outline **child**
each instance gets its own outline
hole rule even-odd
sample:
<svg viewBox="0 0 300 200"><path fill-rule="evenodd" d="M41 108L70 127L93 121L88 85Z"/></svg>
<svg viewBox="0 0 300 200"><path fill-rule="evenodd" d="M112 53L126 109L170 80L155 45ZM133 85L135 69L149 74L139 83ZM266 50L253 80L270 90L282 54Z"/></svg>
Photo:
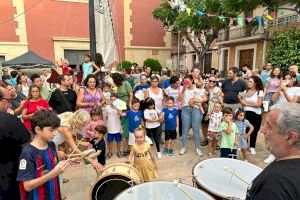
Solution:
<svg viewBox="0 0 300 200"><path fill-rule="evenodd" d="M165 125L165 147L162 154L172 156L174 155L174 150L173 152L174 145L176 138L177 134L176 130L178 130L179 122L178 111L174 106L174 97L170 96L166 98L166 105L167 107L163 109Z"/></svg>
<svg viewBox="0 0 300 200"><path fill-rule="evenodd" d="M34 136L32 142L24 146L21 154L17 179L20 183L20 199L38 199L42 200L47 199L51 199L60 200L61 198L58 174L62 173L64 169L68 166L68 161L60 161L56 166L57 158L57 154L55 144L51 141L54 136L54 130L60 126L60 120L55 113L45 110L36 111L31 118L31 122L32 132Z"/></svg>
<svg viewBox="0 0 300 200"><path fill-rule="evenodd" d="M147 104L145 105L146 109L144 111L145 126L146 128L147 136L154 139L156 146L158 159L161 159L161 155L159 143L160 137L159 132L160 122L162 121L163 115L159 113L159 111L155 109L155 102L152 98L148 97L145 102Z"/></svg>
<svg viewBox="0 0 300 200"><path fill-rule="evenodd" d="M105 111L107 115L106 117L107 121L107 127L108 133L107 137L108 147L108 152L107 156L108 158L112 157L112 142L115 140L117 144L117 155L119 158L122 157L121 150L120 151L121 145L122 137L120 133L121 131L121 123L119 113L117 109L112 105L112 103L116 98L117 95L114 93L112 93L110 99L110 103L105 107Z"/></svg>
<svg viewBox="0 0 300 200"><path fill-rule="evenodd" d="M220 149L221 154L220 157L231 158L236 158L236 148L238 144L238 140L237 142L238 136L237 137L238 132L238 129L235 123L232 122L233 116L233 112L231 108L227 107L226 106L223 110L223 122L220 124L219 129L218 131L221 132Z"/></svg>
<svg viewBox="0 0 300 200"><path fill-rule="evenodd" d="M196 108L200 109L200 110L202 113L203 114L205 113L202 103L197 103L199 102L195 103L194 108ZM194 98L200 99L198 98L203 98L203 95L197 92L194 93ZM196 83L196 89L197 87L200 91L201 90L203 89L203 85L199 82Z"/></svg>
<svg viewBox="0 0 300 200"><path fill-rule="evenodd" d="M241 148L242 153L243 155L244 161L247 161L248 159L248 155L247 151L248 145L247 140L249 140L254 128L246 118L245 120L245 111L242 110L238 110L235 116L235 123L238 128L239 132L238 136L239 148ZM246 133L246 128L249 127L249 130L247 134Z"/></svg>
<svg viewBox="0 0 300 200"><path fill-rule="evenodd" d="M96 126L101 125L103 125L103 122L100 117L101 117L101 113L100 109L92 109L90 112L91 119L92 119L85 127L83 131L83 136L87 142L91 140L93 137L94 131Z"/></svg>
<svg viewBox="0 0 300 200"><path fill-rule="evenodd" d="M103 95L106 102L107 105L110 101L111 99L111 85L108 83L104 83L103 90Z"/></svg>
<svg viewBox="0 0 300 200"><path fill-rule="evenodd" d="M131 146L135 143L135 139L134 132L136 128L142 124L142 119L143 115L142 111L139 110L140 106L140 102L138 99L134 98L132 101L131 109L129 110L125 113L120 113L121 116L125 116L128 118L129 122L129 132L128 145Z"/></svg>
<svg viewBox="0 0 300 200"><path fill-rule="evenodd" d="M214 153L215 152L218 141L221 139L221 134L218 129L222 121L223 114L222 111L222 107L221 103L215 101L213 111L209 113L208 114L209 122L207 135L208 143L208 149L209 157L212 157L212 153Z"/></svg>
<svg viewBox="0 0 300 200"><path fill-rule="evenodd" d="M281 83L282 79L281 69L279 67L275 67L271 72L270 76L266 81L266 85L264 89L264 97L265 95L264 101L267 101L269 104L270 107L272 104L272 97L276 91L277 92L280 91L280 87L279 87Z"/></svg>
<svg viewBox="0 0 300 200"><path fill-rule="evenodd" d="M106 141L105 143L104 137L107 132L107 128L106 127L102 125L99 125L95 127L95 129L92 140L88 142L81 142L80 144L84 146L89 146L89 144L92 144L94 150L95 149L96 151L97 152L93 154L88 157L88 158L92 159L96 157L97 157L98 163L100 163L103 167L106 163L106 159L105 155L106 147Z"/></svg>
<svg viewBox="0 0 300 200"><path fill-rule="evenodd" d="M135 134L135 143L132 147L127 161L125 162L130 163L134 158L134 165L133 165L140 173L145 181L151 181L157 178L157 172L156 174L157 166L155 157L153 154L151 150L151 146L145 140L145 131L142 127L138 127L135 131L134 136ZM150 155L152 162L149 160L148 155Z"/></svg>

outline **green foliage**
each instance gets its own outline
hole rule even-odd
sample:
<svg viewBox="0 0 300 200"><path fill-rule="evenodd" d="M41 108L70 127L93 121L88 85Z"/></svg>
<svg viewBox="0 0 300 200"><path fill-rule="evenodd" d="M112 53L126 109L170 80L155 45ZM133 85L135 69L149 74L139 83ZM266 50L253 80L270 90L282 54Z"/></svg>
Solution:
<svg viewBox="0 0 300 200"><path fill-rule="evenodd" d="M129 61L123 60L125 61L123 61L117 66L118 70L120 70L130 68L131 70L131 68L133 64L134 63L132 63Z"/></svg>
<svg viewBox="0 0 300 200"><path fill-rule="evenodd" d="M151 58L149 58L145 60L143 64L144 67L149 66L150 66L152 72L154 72L155 71L160 73L162 69L162 67L159 61L155 59Z"/></svg>
<svg viewBox="0 0 300 200"><path fill-rule="evenodd" d="M271 64L276 65L280 67L283 71L287 71L289 66L293 64L295 64L300 65L300 30L292 29L291 29L287 32L275 32L273 36L273 47L270 48L267 52L266 57L267 61L273 63Z"/></svg>

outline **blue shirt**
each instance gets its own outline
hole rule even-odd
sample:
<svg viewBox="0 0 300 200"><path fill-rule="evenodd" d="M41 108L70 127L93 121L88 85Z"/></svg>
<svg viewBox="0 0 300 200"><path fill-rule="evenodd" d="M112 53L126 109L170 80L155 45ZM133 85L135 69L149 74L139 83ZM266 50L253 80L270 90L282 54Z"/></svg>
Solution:
<svg viewBox="0 0 300 200"><path fill-rule="evenodd" d="M170 86L169 79L165 80L164 80L161 85L162 88L165 89L169 87Z"/></svg>
<svg viewBox="0 0 300 200"><path fill-rule="evenodd" d="M165 126L165 130L176 130L177 122L176 124L176 119L178 115L178 110L175 108L172 109L166 108L163 109L164 114Z"/></svg>
<svg viewBox="0 0 300 200"><path fill-rule="evenodd" d="M236 125L239 131L239 135L246 135L246 129L250 124L250 122L246 119L242 120L244 121L239 121L235 120L234 122Z"/></svg>
<svg viewBox="0 0 300 200"><path fill-rule="evenodd" d="M263 70L260 75L264 88L265 87L267 79L270 77L271 71L269 71Z"/></svg>
<svg viewBox="0 0 300 200"><path fill-rule="evenodd" d="M139 111L128 110L126 113L126 115L129 120L129 131L132 133L134 133L135 129L141 124L142 118L143 116L142 111L138 110Z"/></svg>
<svg viewBox="0 0 300 200"><path fill-rule="evenodd" d="M147 89L151 86L147 84L145 85L139 85L134 88L134 90L135 92L140 90Z"/></svg>

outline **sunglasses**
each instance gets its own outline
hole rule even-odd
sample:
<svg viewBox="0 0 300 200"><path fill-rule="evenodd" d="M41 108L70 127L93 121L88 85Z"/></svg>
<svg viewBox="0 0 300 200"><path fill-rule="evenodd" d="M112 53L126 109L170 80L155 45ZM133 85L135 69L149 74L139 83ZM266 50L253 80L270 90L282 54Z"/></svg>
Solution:
<svg viewBox="0 0 300 200"><path fill-rule="evenodd" d="M216 83L216 81L209 80L209 82Z"/></svg>

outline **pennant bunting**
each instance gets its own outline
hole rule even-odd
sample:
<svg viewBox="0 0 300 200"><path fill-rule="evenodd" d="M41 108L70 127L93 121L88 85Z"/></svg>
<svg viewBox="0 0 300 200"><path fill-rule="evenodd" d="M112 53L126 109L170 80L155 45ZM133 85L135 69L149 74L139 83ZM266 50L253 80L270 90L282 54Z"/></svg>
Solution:
<svg viewBox="0 0 300 200"><path fill-rule="evenodd" d="M201 11L197 11L196 14L201 17L202 16L206 15L205 14L205 13Z"/></svg>
<svg viewBox="0 0 300 200"><path fill-rule="evenodd" d="M260 27L262 24L262 17L261 16L257 16L257 20Z"/></svg>
<svg viewBox="0 0 300 200"><path fill-rule="evenodd" d="M239 17L237 19L237 23L239 26L243 26L244 25L244 21L243 18Z"/></svg>
<svg viewBox="0 0 300 200"><path fill-rule="evenodd" d="M267 15L266 18L269 20L273 20L272 16L271 15Z"/></svg>
<svg viewBox="0 0 300 200"><path fill-rule="evenodd" d="M223 16L219 16L217 17L221 20L224 20L226 18Z"/></svg>
<svg viewBox="0 0 300 200"><path fill-rule="evenodd" d="M217 15L211 14L208 13L207 16L209 17L213 17Z"/></svg>
<svg viewBox="0 0 300 200"><path fill-rule="evenodd" d="M187 7L186 6L186 11L189 16L190 16L191 12L191 9Z"/></svg>
<svg viewBox="0 0 300 200"><path fill-rule="evenodd" d="M246 18L247 22L250 23L252 22L252 18L248 17L250 18Z"/></svg>
<svg viewBox="0 0 300 200"><path fill-rule="evenodd" d="M234 26L233 25L233 18L230 18L228 27Z"/></svg>

